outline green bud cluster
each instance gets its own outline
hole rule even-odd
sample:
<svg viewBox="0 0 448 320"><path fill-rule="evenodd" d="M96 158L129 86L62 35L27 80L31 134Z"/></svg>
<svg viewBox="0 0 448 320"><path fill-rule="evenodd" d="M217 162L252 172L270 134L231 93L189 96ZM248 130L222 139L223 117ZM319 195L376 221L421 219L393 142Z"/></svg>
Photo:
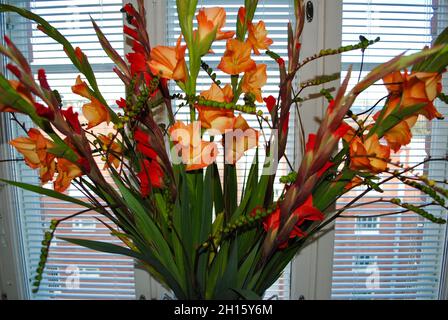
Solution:
<svg viewBox="0 0 448 320"><path fill-rule="evenodd" d="M322 89L320 92L327 100L329 102L335 99L333 98L335 97L333 97L328 89Z"/></svg>
<svg viewBox="0 0 448 320"><path fill-rule="evenodd" d="M437 217L423 209L407 203L404 203L400 205L402 207L417 214L430 221L437 224L445 224L446 222L446 220L442 218L438 217Z"/></svg>
<svg viewBox="0 0 448 320"><path fill-rule="evenodd" d="M340 78L340 74L338 73L336 73L332 75L324 75L311 80L310 80L300 83L300 87L303 88L309 87L312 86L316 86L336 80Z"/></svg>
<svg viewBox="0 0 448 320"><path fill-rule="evenodd" d="M219 86L221 85L221 81L219 80L217 80L217 76L216 73L214 73L213 69L206 63L203 61L201 61L201 67L207 74L212 80L215 84Z"/></svg>
<svg viewBox="0 0 448 320"><path fill-rule="evenodd" d="M434 188L435 185L432 186L419 183L418 182L409 180L403 177L398 178L405 184L419 190L428 195L436 202L442 206L445 206L445 199L440 196L439 195Z"/></svg>
<svg viewBox="0 0 448 320"><path fill-rule="evenodd" d="M255 105L240 105L233 103L218 102L216 101L207 100L199 96L196 100L197 103L202 106L217 108L232 110L240 111L241 112L251 114L256 114L256 109Z"/></svg>
<svg viewBox="0 0 448 320"><path fill-rule="evenodd" d="M43 273L47 261L49 249L52 240L54 236L54 233L57 227L59 222L56 220L52 220L50 224L49 231L44 232L44 238L42 244L41 252L39 261L38 266L36 269L36 275L34 278L33 287L33 293L37 293L41 282L43 277Z"/></svg>
<svg viewBox="0 0 448 320"><path fill-rule="evenodd" d="M291 184L295 182L297 180L298 174L297 172L292 172L288 174L288 175L280 177L280 183L285 184Z"/></svg>
<svg viewBox="0 0 448 320"><path fill-rule="evenodd" d="M365 50L367 47L372 45L381 40L378 36L377 38L373 40L369 40L362 36L360 36L360 42L354 45L352 45L342 46L336 49L324 49L319 52L319 56L323 56L332 55L338 54L346 52L360 49Z"/></svg>

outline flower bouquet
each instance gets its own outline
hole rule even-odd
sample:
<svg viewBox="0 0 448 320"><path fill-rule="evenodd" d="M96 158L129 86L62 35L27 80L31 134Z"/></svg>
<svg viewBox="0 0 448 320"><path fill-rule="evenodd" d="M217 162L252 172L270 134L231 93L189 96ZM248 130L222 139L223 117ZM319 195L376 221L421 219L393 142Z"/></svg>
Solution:
<svg viewBox="0 0 448 320"><path fill-rule="evenodd" d="M396 199L380 198L377 202L388 202L438 223L446 222L425 210L426 205L446 208L444 181L434 181L413 172L420 164L406 168L390 161L391 154L410 142L411 130L420 115L430 120L442 117L433 104L435 99L448 100L442 92L441 79L448 62L448 30L443 31L432 46L412 55L400 55L376 68L349 90L350 71L333 97L329 90L321 90L317 96L328 99L328 107L317 132L304 139L301 164L286 176L276 177L279 161L286 158L291 109L307 98L300 96L304 87L318 87L336 78L324 75L299 84L296 80L304 66L326 56L353 50L364 50L377 41L361 37L357 45L322 50L312 57L301 57L301 37L305 22L303 1L295 0L295 22L288 24L288 59L283 59L269 48L272 43L263 21L253 21L258 0L245 0L238 13L235 31L223 31L227 14L223 8L197 8L197 0L177 0L177 10L181 34L175 46L151 46L147 31L146 15L142 0L135 6L127 3L122 10L126 17L125 36L132 49L124 59L115 51L96 23L92 21L99 43L116 66L114 71L126 88L126 96L116 98L119 112L104 99L88 58L79 47L73 47L61 33L42 18L27 10L8 5L0 5L0 12L14 12L35 22L40 30L59 43L80 74L73 84L72 92L86 99L80 115L72 107L63 105L57 91L52 89L42 69L34 76L27 61L11 40L6 37L0 51L9 61L7 68L9 75L0 74L0 112L7 113L23 128L25 135L9 142L24 158L29 168L38 169L42 185L53 181L53 189L12 181L2 181L27 190L82 206L84 210L60 220L53 220L43 242L41 257L33 285L38 290L54 232L62 221L93 211L103 216L100 220L123 245L84 239L62 238L69 242L99 251L129 256L179 299L258 299L279 277L292 258L328 225L350 208L367 204L359 201L370 191L381 191L381 185L395 178L429 196L433 201L419 207ZM361 115L354 114L350 109L358 95L382 79L389 93L383 107L374 114L374 107ZM267 65L255 63L253 56L262 54L274 60L280 79L278 95L265 97L263 87L267 81ZM214 41L226 41L225 51L217 67L225 76L221 79L203 60L203 56L215 54L211 48ZM335 201L353 188L365 185L364 191L342 208L335 211ZM237 169L238 160L254 147L255 153L250 170L243 178ZM172 107L174 100L189 111L189 121L179 121ZM197 93L197 79L201 72L209 77L210 89ZM71 197L63 192L73 183L85 196L85 201ZM34 128L26 128L16 117L22 113L32 120ZM274 183L279 177L284 189L279 198L274 198ZM246 120L247 116L256 117L261 126L252 129ZM97 130L100 124L108 124L110 133L106 135ZM258 150L263 148L265 156L261 159ZM448 160L429 158L423 162ZM172 93L175 83L181 92Z"/></svg>

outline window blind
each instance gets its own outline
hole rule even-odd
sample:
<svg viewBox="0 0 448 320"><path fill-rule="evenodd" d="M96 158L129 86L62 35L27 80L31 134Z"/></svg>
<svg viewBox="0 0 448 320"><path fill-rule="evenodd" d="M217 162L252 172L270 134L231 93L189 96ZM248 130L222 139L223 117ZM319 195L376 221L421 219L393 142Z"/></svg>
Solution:
<svg viewBox="0 0 448 320"><path fill-rule="evenodd" d="M257 11L253 19L255 23L261 19L265 22L269 37L274 41L270 49L279 54L287 62L287 23L294 18L293 2L289 0L260 0ZM204 7L211 7L220 6L225 8L227 15L226 24L223 30L235 30L238 9L245 4L243 0L199 0L198 5ZM278 94L279 76L277 63L263 54L252 58L258 63L267 64L268 81L263 88L263 98L272 95L276 98ZM167 0L167 39L168 45L174 45L180 33L177 17L176 0ZM212 48L214 54L207 55L203 59L215 72L224 85L230 82L230 77L216 68L224 52L226 41L216 41ZM265 293L265 298L284 299L289 299L290 285L289 266L281 278ZM237 163L238 182L239 188L242 188L246 175L249 171L256 149L251 149ZM277 182L274 187L275 199L279 196L283 187L278 181L278 178L290 172L287 164L284 160L279 163L277 174ZM294 145L293 141L294 133L294 117L292 113L290 119L289 144L286 153L290 161L294 161ZM198 79L198 92L207 90L212 83L205 72L201 72ZM189 109L185 107L176 111L178 119L188 122L189 116ZM258 130L259 124L255 116L244 114L245 118L250 126ZM259 155L260 164L264 161L265 156L263 146L265 141L261 133ZM270 114L264 105L257 104L258 109L263 110L265 116ZM267 126L263 125L264 132L269 139L270 131ZM218 163L222 163L222 159L218 158ZM224 154L220 149L220 157ZM197 27L196 20L193 27ZM180 101L175 105L179 105L183 101ZM177 88L172 89L179 92Z"/></svg>
<svg viewBox="0 0 448 320"><path fill-rule="evenodd" d="M359 215L357 219L337 219L336 228L332 286L332 298L339 299L436 299L438 295L443 251L446 244L445 226L436 225L411 213L378 218L362 217L400 210L390 205L373 205L352 210L350 215ZM367 1L343 0L343 45L353 44L359 41L359 34L371 39L381 36L381 41L366 51L363 63L361 52L350 52L342 56L343 74L352 64L354 72L351 83L353 87L363 64L361 77L380 63L388 60L406 50L410 54L430 44L436 35L440 33L447 24L447 1L413 0L409 1L371 0ZM448 148L448 120L429 122L420 118L418 124L414 127L412 142L398 153L392 155L392 161L401 161L405 166L416 164L431 154L436 157L446 155ZM384 194L377 193L366 196L364 202L383 196L399 198L406 202L417 205L429 201L425 195L409 188L398 181L392 181L384 186ZM365 111L387 94L384 86L380 85L369 89L356 102L354 108L355 113ZM424 174L435 180L444 180L447 176L448 169L445 163L433 163L418 167L417 173ZM364 189L359 187L342 198L337 205L341 208ZM447 120L448 108L442 103L438 103L437 107ZM446 216L446 211L429 207L430 212L436 215ZM446 92L446 79L444 85Z"/></svg>
<svg viewBox="0 0 448 320"><path fill-rule="evenodd" d="M96 252L60 240L56 237L77 237L102 241L119 242L109 235L109 231L95 218L103 218L98 214L85 214L61 224L50 248L48 261L41 284L40 291L36 294L29 293L31 298L40 299L135 299L134 276L134 262L126 257ZM61 31L74 46L79 46L88 57L105 98L111 106L115 106L115 100L124 95L124 89L120 81L112 71L113 65L102 50L90 22L90 16L95 19L115 49L122 55L124 48L123 29L122 0L46 0L19 1L9 0L9 4L24 7L40 15ZM71 106L82 115L81 108L85 101L71 92L71 88L78 74L64 53L61 46L38 30L35 24L25 20L14 14L4 15L8 35L24 53L36 73L39 68L45 68L51 88L58 90L63 100L64 106ZM25 275L31 282L37 266L44 232L48 229L51 219L63 218L82 210L74 205L60 202L54 199L37 195L26 191L18 190L17 209L22 228L27 274ZM17 180L38 185L39 181L35 171L27 167L24 162L17 162L13 168ZM67 192L72 196L82 198L82 194L73 186ZM13 136L25 135L16 125Z"/></svg>

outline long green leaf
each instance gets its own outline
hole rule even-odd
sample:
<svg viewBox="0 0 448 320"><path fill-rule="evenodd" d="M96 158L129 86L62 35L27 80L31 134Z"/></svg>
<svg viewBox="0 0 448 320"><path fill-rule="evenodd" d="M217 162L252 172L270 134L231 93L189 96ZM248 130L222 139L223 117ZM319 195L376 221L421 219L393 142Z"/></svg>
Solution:
<svg viewBox="0 0 448 320"><path fill-rule="evenodd" d="M88 203L53 190L44 188L42 187L29 184L10 180L0 179L0 181L20 188L36 193L44 195L64 201L72 203L88 208L94 209L95 207Z"/></svg>

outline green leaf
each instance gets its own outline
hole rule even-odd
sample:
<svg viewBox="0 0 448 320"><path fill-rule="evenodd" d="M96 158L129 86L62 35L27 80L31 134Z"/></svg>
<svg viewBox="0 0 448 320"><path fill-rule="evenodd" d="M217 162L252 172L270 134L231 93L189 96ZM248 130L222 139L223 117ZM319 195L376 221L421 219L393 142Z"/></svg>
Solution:
<svg viewBox="0 0 448 320"><path fill-rule="evenodd" d="M230 290L232 290L238 294L243 300L262 300L262 297L261 297L253 291L249 290L241 289L237 289L233 288Z"/></svg>
<svg viewBox="0 0 448 320"><path fill-rule="evenodd" d="M95 207L90 204L62 193L49 189L25 183L13 181L2 179L0 181L29 191L47 196L58 199L64 201L76 204L94 210Z"/></svg>
<svg viewBox="0 0 448 320"><path fill-rule="evenodd" d="M144 257L140 253L136 252L124 247L110 243L105 242L82 239L73 238L57 237L60 239L77 245L91 249L97 251L109 253L122 255L137 259L144 260Z"/></svg>

